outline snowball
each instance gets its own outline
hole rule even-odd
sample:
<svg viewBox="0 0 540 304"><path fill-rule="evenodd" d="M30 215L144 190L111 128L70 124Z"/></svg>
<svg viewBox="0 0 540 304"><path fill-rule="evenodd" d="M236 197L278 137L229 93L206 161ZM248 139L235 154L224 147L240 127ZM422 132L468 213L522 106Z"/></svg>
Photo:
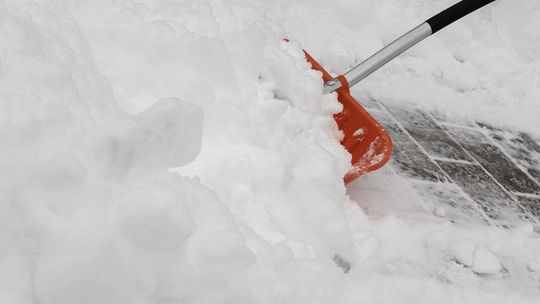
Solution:
<svg viewBox="0 0 540 304"><path fill-rule="evenodd" d="M461 240L455 241L450 243L450 247L449 248L452 255L456 260L459 263L465 266L470 267L473 265L474 257L475 245L472 241L468 240Z"/></svg>
<svg viewBox="0 0 540 304"><path fill-rule="evenodd" d="M490 251L483 247L480 247L475 250L474 255L474 260L472 265L472 269L475 273L482 274L493 275L498 273L502 270L502 266L497 256Z"/></svg>
<svg viewBox="0 0 540 304"><path fill-rule="evenodd" d="M492 275L498 273L502 270L502 266L497 256L487 249L481 246L476 246L471 240L461 240L459 241L455 241L450 244L450 249L451 253L458 263L471 268L475 273Z"/></svg>
<svg viewBox="0 0 540 304"><path fill-rule="evenodd" d="M442 207L437 207L433 210L433 214L439 217L445 217L446 215L446 209Z"/></svg>

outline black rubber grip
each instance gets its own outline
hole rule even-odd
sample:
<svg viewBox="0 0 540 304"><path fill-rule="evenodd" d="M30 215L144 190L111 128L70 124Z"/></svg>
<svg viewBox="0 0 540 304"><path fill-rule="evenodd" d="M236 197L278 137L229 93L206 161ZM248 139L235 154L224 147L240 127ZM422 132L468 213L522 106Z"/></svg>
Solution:
<svg viewBox="0 0 540 304"><path fill-rule="evenodd" d="M426 21L430 26L432 30L432 34L436 32L457 20L482 7L496 0L463 0L450 7Z"/></svg>

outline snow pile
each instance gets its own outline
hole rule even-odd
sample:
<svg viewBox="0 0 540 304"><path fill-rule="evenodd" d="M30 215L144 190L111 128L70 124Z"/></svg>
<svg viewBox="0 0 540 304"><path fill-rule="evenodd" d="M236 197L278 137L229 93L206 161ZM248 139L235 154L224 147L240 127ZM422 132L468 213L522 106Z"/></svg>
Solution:
<svg viewBox="0 0 540 304"><path fill-rule="evenodd" d="M1 3L2 23L2 117L2 173L1 285L0 298L2 303L222 303L271 303L276 296L286 302L330 301L342 288L339 282L356 256L348 229L344 209L354 207L347 198L342 180L349 158L336 140L337 132L331 114L340 110L339 105L332 96L322 98L320 75L309 68L298 45L284 43L275 33L266 47L260 45L261 34L271 29L253 27L231 31L228 40L206 37L181 40L180 46L162 46L171 53L164 61L181 57L181 66L205 71L210 78L171 70L171 83L193 94L175 93L194 102L187 103L173 97L149 100L150 107L135 115L126 114L117 106L107 79L100 74L89 46L70 11L59 2L38 1L22 3ZM203 137L203 109L193 103L207 106L204 151L216 151L215 160L204 161L221 185L211 190L195 179L182 177L166 169L190 163L199 153ZM151 24L147 30L162 41L162 27ZM158 53L143 49L143 55L159 59ZM245 50L253 53L251 62L242 61ZM366 220L357 206L358 221ZM121 47L133 42L118 40ZM215 66L206 63L213 55ZM113 19L129 21L129 16ZM185 50L178 57L174 50Z"/></svg>
<svg viewBox="0 0 540 304"><path fill-rule="evenodd" d="M327 70L336 74L343 73L398 37L456 1L452 0L418 1L388 0L338 1L265 1L259 0L175 2L98 0L87 3L80 1L69 1L82 28L94 47L94 53L104 73L113 83L115 96L124 109L136 113L163 96L182 96L199 104L207 104L222 93L219 89L251 76L242 73L256 72L263 46L285 37L301 43ZM540 135L537 119L540 115L540 63L537 30L540 26L540 3L530 0L498 0L430 37L391 62L353 88L353 93L361 99L370 98L393 104L404 104L438 112L449 117L481 121L497 126L516 129Z"/></svg>
<svg viewBox="0 0 540 304"><path fill-rule="evenodd" d="M361 207L351 202L342 181L351 159L338 142L339 133L331 115L341 109L334 95L322 96L321 75L311 70L302 53L302 40L328 65L343 68L358 56L345 41L353 32L373 47L381 43L374 28L354 29L357 11L365 18L401 15L398 9L408 3L391 1L375 6L376 1L339 1L335 4L307 1L218 0L206 1L106 0L90 1L0 0L0 166L0 302L20 304L133 303L319 303L396 302L434 303L434 299L451 301L456 294L465 303L493 303L503 296L520 303L537 303L536 278L521 287L481 281L474 273L501 273L503 265L515 262L536 272L538 245L529 233L481 227L469 235L474 244L472 262L465 265L450 244L466 231L440 219L418 226L392 215L369 221ZM374 82L365 84L370 95L382 94ZM508 243L496 253L486 240ZM429 10L413 1L410 15ZM521 49L533 55L536 45L526 44ZM381 176L374 175L368 182L382 184ZM400 201L416 202L399 192ZM344 34L322 38L323 34L337 32ZM400 181L387 189L402 189ZM428 55L424 73L433 62ZM288 43L281 40L287 36L294 39ZM362 193L367 203L370 193ZM393 91L384 96L391 100Z"/></svg>

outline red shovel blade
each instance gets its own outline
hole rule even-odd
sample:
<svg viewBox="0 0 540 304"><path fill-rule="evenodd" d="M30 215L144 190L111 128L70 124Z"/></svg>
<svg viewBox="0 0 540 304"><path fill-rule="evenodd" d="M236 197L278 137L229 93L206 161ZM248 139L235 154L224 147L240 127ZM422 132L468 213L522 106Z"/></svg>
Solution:
<svg viewBox="0 0 540 304"><path fill-rule="evenodd" d="M343 106L342 112L335 114L334 118L340 130L344 133L344 137L341 143L352 155L352 167L344 178L345 183L348 184L363 174L380 168L389 161L392 153L392 145L391 138L381 125L350 95L348 84L344 76L337 77L342 82L342 87L336 91L338 95L338 100ZM311 64L313 69L322 72L324 82L333 79L308 53L304 51L307 59Z"/></svg>

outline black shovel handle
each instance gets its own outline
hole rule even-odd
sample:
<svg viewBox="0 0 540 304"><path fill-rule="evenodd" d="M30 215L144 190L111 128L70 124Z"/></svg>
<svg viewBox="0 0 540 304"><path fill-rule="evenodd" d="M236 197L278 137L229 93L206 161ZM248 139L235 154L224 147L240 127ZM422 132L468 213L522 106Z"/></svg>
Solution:
<svg viewBox="0 0 540 304"><path fill-rule="evenodd" d="M448 8L436 15L426 21L430 26L432 30L432 34L438 31L457 20L482 7L496 0L463 0L459 2Z"/></svg>

